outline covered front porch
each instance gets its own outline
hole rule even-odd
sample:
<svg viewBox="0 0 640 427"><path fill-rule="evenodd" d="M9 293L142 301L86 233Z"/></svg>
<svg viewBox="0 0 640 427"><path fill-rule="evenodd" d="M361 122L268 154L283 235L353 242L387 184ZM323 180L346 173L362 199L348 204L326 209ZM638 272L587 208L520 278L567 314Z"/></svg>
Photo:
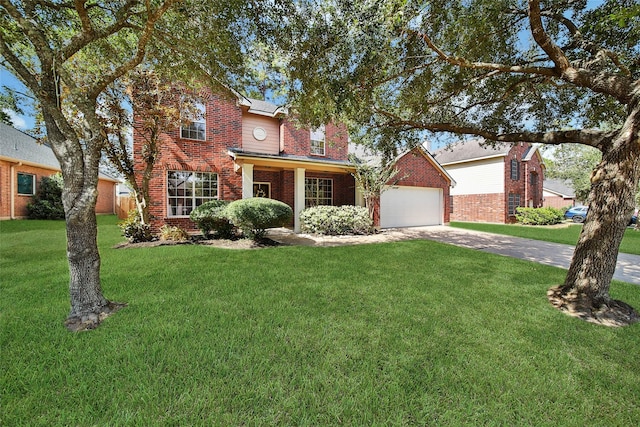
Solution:
<svg viewBox="0 0 640 427"><path fill-rule="evenodd" d="M290 205L294 213L293 229L296 233L300 231L299 213L306 207L317 205L354 205L356 201L356 187L354 179L351 174L355 169L348 161L344 161L297 156L272 155L251 153L244 152L236 149L228 151L234 162L234 172L242 175L242 198L265 197L281 201Z"/></svg>

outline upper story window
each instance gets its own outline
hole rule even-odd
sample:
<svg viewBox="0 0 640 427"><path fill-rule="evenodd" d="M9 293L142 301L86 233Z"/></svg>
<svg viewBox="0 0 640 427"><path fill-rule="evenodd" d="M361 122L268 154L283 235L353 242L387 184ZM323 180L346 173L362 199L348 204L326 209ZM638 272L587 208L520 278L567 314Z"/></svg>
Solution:
<svg viewBox="0 0 640 427"><path fill-rule="evenodd" d="M516 181L520 179L520 164L516 159L512 159L511 161L510 168L510 172L511 180L515 180Z"/></svg>
<svg viewBox="0 0 640 427"><path fill-rule="evenodd" d="M23 195L27 195L31 196L35 194L35 175L31 174L21 173L17 173L17 180L18 194Z"/></svg>
<svg viewBox="0 0 640 427"><path fill-rule="evenodd" d="M218 198L218 176L214 173L182 171L168 171L167 178L167 184L168 192L167 196L168 214L169 217L178 216L188 216L194 208L208 201L213 200Z"/></svg>
<svg viewBox="0 0 640 427"><path fill-rule="evenodd" d="M188 117L183 117L184 122L181 127L181 138L197 140L202 140L203 142L206 138L206 106L201 103L195 103L193 106L193 111L189 114L184 115Z"/></svg>
<svg viewBox="0 0 640 427"><path fill-rule="evenodd" d="M326 143L325 132L325 126L321 125L320 127L314 130L311 130L310 134L311 144L311 154L325 156L325 147Z"/></svg>

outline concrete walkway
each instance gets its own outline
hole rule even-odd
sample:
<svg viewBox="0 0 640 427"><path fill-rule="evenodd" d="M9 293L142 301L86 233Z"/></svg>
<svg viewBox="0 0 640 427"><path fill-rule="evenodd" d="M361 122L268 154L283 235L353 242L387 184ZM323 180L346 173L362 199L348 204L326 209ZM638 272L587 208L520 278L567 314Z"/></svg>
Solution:
<svg viewBox="0 0 640 427"><path fill-rule="evenodd" d="M446 226L435 226L431 227L418 227L404 229L408 235L414 235L418 238L422 238L482 251L532 261L547 265L568 269L574 252L574 246L495 234L455 228ZM614 279L634 284L640 285L640 256L620 253L617 262Z"/></svg>

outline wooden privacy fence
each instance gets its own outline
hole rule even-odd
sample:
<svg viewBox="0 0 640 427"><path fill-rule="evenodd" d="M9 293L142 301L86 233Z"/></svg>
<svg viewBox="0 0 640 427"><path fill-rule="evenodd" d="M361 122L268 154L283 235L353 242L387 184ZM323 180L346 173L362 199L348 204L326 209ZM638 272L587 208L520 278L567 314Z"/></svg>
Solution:
<svg viewBox="0 0 640 427"><path fill-rule="evenodd" d="M118 196L116 203L116 213L120 219L126 219L130 210L136 209L136 205L135 200L132 196Z"/></svg>

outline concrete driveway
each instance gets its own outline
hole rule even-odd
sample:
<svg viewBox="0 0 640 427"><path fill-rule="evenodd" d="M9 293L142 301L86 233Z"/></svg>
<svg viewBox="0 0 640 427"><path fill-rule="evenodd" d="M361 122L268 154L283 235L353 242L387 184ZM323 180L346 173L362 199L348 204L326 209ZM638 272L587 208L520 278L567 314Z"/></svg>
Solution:
<svg viewBox="0 0 640 427"><path fill-rule="evenodd" d="M446 226L436 226L432 227L417 227L413 229L407 229L408 233L415 233L423 238L477 250L532 261L547 265L568 269L574 252L574 246L495 234L454 228ZM614 279L634 284L640 285L640 256L628 254L619 253L615 272Z"/></svg>

